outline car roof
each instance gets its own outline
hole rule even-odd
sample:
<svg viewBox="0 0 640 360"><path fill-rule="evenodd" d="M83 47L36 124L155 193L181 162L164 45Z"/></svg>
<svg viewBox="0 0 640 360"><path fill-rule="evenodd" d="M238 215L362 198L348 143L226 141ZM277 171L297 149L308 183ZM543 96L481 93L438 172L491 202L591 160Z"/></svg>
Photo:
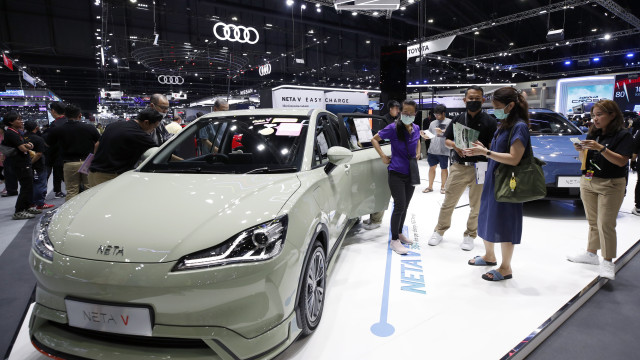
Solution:
<svg viewBox="0 0 640 360"><path fill-rule="evenodd" d="M241 110L225 111L213 112L203 115L203 118L221 117L236 116L265 116L269 115L274 116L311 116L312 113L318 109L305 109L301 108L293 109L280 109L266 108L264 109L251 109Z"/></svg>
<svg viewBox="0 0 640 360"><path fill-rule="evenodd" d="M548 109L540 108L529 108L529 112L532 113L539 113L537 112L544 113L555 113L557 112Z"/></svg>

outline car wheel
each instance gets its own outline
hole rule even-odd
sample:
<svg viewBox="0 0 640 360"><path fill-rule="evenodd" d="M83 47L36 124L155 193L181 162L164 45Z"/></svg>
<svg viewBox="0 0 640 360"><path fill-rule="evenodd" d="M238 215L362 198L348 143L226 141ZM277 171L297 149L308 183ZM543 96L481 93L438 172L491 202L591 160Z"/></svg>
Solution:
<svg viewBox="0 0 640 360"><path fill-rule="evenodd" d="M326 258L324 250L320 242L315 240L312 248L309 260L304 271L303 280L299 302L299 315L303 337L311 334L317 327L320 321L322 315L325 297L326 273Z"/></svg>

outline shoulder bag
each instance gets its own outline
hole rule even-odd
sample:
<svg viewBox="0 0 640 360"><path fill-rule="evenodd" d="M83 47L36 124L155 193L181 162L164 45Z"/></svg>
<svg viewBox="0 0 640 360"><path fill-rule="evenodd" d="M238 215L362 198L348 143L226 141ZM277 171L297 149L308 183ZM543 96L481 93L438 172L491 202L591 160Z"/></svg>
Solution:
<svg viewBox="0 0 640 360"><path fill-rule="evenodd" d="M15 148L0 144L0 153L2 153L5 157L9 157L14 156L17 152L17 150Z"/></svg>
<svg viewBox="0 0 640 360"><path fill-rule="evenodd" d="M420 185L420 178L419 169L416 156L418 155L414 150L414 154L412 157L409 147L409 142L407 138L405 138L407 150L407 154L409 163L410 177L410 181L411 185ZM413 136L413 133L408 133L407 131L406 136ZM413 129L415 133L415 131L417 130Z"/></svg>
<svg viewBox="0 0 640 360"><path fill-rule="evenodd" d="M534 157L531 145L531 140L530 138L527 147L519 164L515 166L507 165L500 162L494 173L494 195L497 202L520 203L543 199L546 195L546 186L544 174L542 167L547 164L543 161ZM515 126L510 131L508 143L510 149L512 136Z"/></svg>

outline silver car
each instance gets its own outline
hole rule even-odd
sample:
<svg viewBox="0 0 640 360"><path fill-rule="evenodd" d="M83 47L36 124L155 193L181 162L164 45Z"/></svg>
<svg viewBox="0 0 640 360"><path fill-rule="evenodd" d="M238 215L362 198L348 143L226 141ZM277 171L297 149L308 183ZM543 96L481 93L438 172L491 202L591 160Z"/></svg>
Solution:
<svg viewBox="0 0 640 360"><path fill-rule="evenodd" d="M280 110L264 109L213 113L198 119L157 150L136 169L81 194L54 211L44 215L35 230L30 261L37 280L36 302L30 324L30 335L34 345L44 353L64 358L115 359L154 359L161 358L194 359L266 359L274 357L301 335L311 334L321 322L328 271L348 230L360 216L387 208L390 196L385 166L366 138L366 131L351 134L343 120L324 110ZM350 146L352 135L363 138Z"/></svg>

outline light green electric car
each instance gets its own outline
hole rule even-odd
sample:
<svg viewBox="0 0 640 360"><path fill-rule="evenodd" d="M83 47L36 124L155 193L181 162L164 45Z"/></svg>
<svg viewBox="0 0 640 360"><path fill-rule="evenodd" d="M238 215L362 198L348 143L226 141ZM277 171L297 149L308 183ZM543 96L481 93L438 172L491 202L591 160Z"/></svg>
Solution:
<svg viewBox="0 0 640 360"><path fill-rule="evenodd" d="M40 351L56 358L72 359L269 359L281 352L301 334L308 335L319 325L326 293L327 271L349 229L360 216L386 209L390 199L386 169L362 128L363 121L374 124L374 133L383 126L369 119L356 119L358 126L323 110L239 110L209 114L190 124L162 147L148 152L148 158L136 169L81 194L54 211L44 215L35 230L30 262L37 279L36 302L30 322L31 341Z"/></svg>

